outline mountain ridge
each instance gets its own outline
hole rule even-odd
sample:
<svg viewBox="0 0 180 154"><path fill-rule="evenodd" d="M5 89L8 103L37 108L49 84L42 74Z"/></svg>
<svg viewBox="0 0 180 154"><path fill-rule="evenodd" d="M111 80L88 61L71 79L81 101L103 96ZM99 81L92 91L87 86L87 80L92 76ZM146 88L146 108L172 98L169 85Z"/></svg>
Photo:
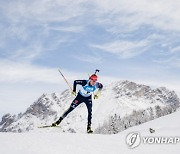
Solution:
<svg viewBox="0 0 180 154"><path fill-rule="evenodd" d="M179 107L180 101L178 97L174 91L171 91L164 87L153 89L149 86L141 84L137 84L134 82L124 80L120 81L114 82L108 85L104 86L101 96L98 100L93 100L93 115L92 124L95 130L101 128L115 115L121 117L129 116L135 111L143 110L148 111L151 107L153 114L156 114L155 108L163 108L168 107L169 110L166 114L170 114L168 112L174 112ZM59 118L64 111L68 108L74 98L71 94L71 90L65 90L61 93L44 94L38 98L38 100L31 105L27 109L24 113L19 113L17 116L8 114L4 115L0 124L0 132L24 132L33 130L37 131L37 126L42 125L50 124ZM86 128L87 118L87 113L85 105L81 104L63 120L61 127L61 132L85 132ZM158 116L154 116L154 118L158 118ZM112 125L111 123L107 125ZM98 133L99 131L95 131ZM106 133L109 131L105 131Z"/></svg>

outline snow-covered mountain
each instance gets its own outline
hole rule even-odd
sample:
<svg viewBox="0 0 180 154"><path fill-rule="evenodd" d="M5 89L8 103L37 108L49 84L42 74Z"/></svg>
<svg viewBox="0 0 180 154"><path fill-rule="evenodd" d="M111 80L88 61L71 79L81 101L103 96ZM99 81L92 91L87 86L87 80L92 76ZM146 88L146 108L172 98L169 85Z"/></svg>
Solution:
<svg viewBox="0 0 180 154"><path fill-rule="evenodd" d="M151 87L134 83L129 81L118 81L104 87L101 96L98 100L93 100L93 113L92 126L95 130L96 133L116 133L125 129L132 126L137 125L142 123L159 117L173 112L180 106L180 101L175 92L169 90L164 87L153 89ZM0 131L5 132L23 132L32 130L37 131L45 131L45 129L38 129L37 126L48 125L57 120L69 106L74 98L71 94L70 90L66 90L61 93L44 94L35 102L23 113L18 114L17 116L8 114L4 115L0 124ZM61 127L60 131L65 132L86 132L87 116L87 110L85 104L81 104L72 112L64 119L60 126ZM121 128L118 126L121 125Z"/></svg>

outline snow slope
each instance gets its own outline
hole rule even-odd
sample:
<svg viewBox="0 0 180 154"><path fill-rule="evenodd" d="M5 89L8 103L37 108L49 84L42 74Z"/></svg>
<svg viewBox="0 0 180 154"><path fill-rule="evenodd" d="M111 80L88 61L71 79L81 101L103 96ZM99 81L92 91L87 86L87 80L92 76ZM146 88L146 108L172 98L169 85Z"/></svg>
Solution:
<svg viewBox="0 0 180 154"><path fill-rule="evenodd" d="M143 144L142 142L140 146L133 149L128 148L127 144L125 142L126 136L131 132L137 131L141 133L141 136L170 136L168 137L179 136L180 138L180 110L174 113L151 121L135 127L133 127L122 132L114 135L85 134L81 133L61 133L59 128L49 128L43 133L36 132L26 133L0 133L0 153L3 154L132 154L130 153L137 154L161 154L159 153L166 154L179 154L180 150L180 142L175 144ZM156 129L156 133L150 134L149 129L150 127Z"/></svg>

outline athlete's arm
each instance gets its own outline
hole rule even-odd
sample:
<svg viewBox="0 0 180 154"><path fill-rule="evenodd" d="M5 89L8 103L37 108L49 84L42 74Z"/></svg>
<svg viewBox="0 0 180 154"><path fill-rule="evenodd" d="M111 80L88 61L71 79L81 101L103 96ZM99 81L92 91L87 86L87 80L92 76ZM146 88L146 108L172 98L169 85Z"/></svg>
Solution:
<svg viewBox="0 0 180 154"><path fill-rule="evenodd" d="M97 91L95 95L94 93L94 99L98 99L101 93L101 91L103 87L103 85L102 84L97 82L96 85L97 89L98 87L98 91Z"/></svg>
<svg viewBox="0 0 180 154"><path fill-rule="evenodd" d="M100 90L102 90L103 86L101 83L97 82L97 88Z"/></svg>
<svg viewBox="0 0 180 154"><path fill-rule="evenodd" d="M87 84L87 80L75 80L73 86L73 92L76 92L76 88L77 84L78 84L83 86Z"/></svg>

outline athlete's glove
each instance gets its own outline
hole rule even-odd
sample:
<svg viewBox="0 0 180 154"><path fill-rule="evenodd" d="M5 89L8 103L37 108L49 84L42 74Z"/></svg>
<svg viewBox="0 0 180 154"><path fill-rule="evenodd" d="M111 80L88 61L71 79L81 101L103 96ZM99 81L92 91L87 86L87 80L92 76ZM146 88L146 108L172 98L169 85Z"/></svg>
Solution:
<svg viewBox="0 0 180 154"><path fill-rule="evenodd" d="M74 91L72 91L72 95L75 96L76 96L76 92Z"/></svg>
<svg viewBox="0 0 180 154"><path fill-rule="evenodd" d="M94 99L98 99L100 95L101 92L99 91L94 95Z"/></svg>
<svg viewBox="0 0 180 154"><path fill-rule="evenodd" d="M100 97L98 95L94 95L94 99L98 99Z"/></svg>

